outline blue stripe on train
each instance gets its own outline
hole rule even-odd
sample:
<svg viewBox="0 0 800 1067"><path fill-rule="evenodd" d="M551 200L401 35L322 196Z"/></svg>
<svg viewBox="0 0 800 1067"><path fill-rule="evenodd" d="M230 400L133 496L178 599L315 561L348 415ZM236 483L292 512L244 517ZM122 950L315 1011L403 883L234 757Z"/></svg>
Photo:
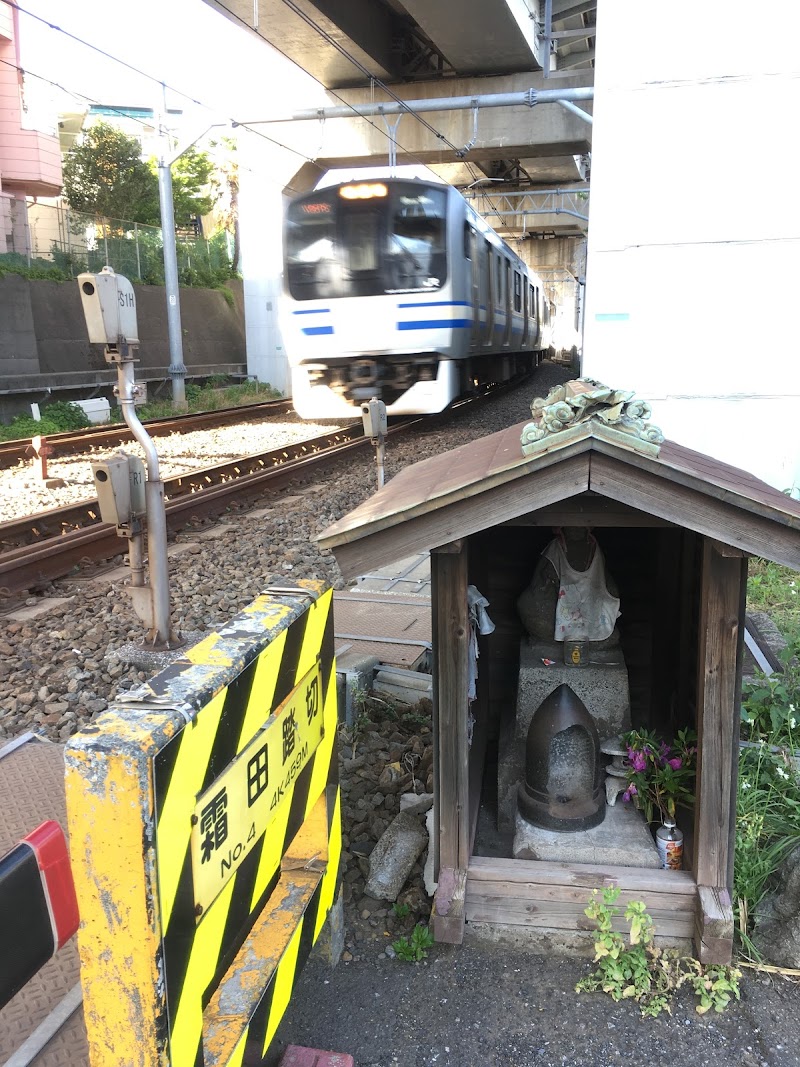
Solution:
<svg viewBox="0 0 800 1067"><path fill-rule="evenodd" d="M302 328L302 333L306 335L331 335L335 332L332 326L328 325L329 326L307 327Z"/></svg>
<svg viewBox="0 0 800 1067"><path fill-rule="evenodd" d="M449 328L469 328L473 325L470 319L455 319L453 320L420 320L408 322L397 322L397 330L404 331L426 329Z"/></svg>
<svg viewBox="0 0 800 1067"><path fill-rule="evenodd" d="M473 306L467 301L427 301L416 303L399 303L398 308L434 307L442 306L465 307Z"/></svg>
<svg viewBox="0 0 800 1067"><path fill-rule="evenodd" d="M330 313L331 308L323 308L321 309L307 309L295 310L291 313L294 315L306 315L326 313Z"/></svg>

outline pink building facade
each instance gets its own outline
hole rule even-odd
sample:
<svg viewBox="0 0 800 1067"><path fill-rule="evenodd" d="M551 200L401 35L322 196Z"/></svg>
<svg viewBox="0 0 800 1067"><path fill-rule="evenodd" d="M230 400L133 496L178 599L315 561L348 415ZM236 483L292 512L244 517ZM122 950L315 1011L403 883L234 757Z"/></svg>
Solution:
<svg viewBox="0 0 800 1067"><path fill-rule="evenodd" d="M58 196L62 187L61 159L58 138L27 127L23 104L22 75L18 72L19 62L18 12L0 0L0 113L0 253L14 251L25 255L29 250L26 197Z"/></svg>

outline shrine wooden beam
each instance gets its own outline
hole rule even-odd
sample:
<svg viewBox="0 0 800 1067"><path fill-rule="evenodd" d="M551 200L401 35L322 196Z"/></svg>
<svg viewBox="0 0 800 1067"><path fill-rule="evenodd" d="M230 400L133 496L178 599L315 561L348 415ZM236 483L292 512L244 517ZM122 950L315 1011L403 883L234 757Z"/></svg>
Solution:
<svg viewBox="0 0 800 1067"><path fill-rule="evenodd" d="M464 895L470 843L469 805L469 752L468 739L469 621L467 599L467 550L462 543L454 553L452 544L447 544L442 551L431 552L431 591L434 661L434 740L435 852L438 883L432 915L433 934L436 941L460 944L464 938Z"/></svg>
<svg viewBox="0 0 800 1067"><path fill-rule="evenodd" d="M699 917L696 950L701 962L730 962L733 936L732 912L729 908L733 877L736 787L738 770L739 711L747 561L744 557L722 555L712 541L706 539L703 546L699 628L698 683L698 765L695 804L695 844L694 869L698 890Z"/></svg>

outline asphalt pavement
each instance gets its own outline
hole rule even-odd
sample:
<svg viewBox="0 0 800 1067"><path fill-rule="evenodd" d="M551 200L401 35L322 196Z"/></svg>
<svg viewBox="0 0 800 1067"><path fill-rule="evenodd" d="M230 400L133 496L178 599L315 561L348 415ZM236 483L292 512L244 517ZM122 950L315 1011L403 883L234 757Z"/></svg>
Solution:
<svg viewBox="0 0 800 1067"><path fill-rule="evenodd" d="M682 989L673 1003L672 1014L645 1019L632 1001L614 1002L603 993L575 993L575 983L592 969L589 959L534 953L527 947L500 943L471 934L469 928L463 946L434 945L423 962L410 963L385 956L386 935L377 930L372 941L359 942L357 958L334 967L313 953L300 977L265 1064L276 1067L287 1043L352 1054L356 1067L612 1067L622 1064L680 1067L800 1067L800 985L797 979L746 970L741 981L741 998L722 1013L696 1014L694 994Z"/></svg>

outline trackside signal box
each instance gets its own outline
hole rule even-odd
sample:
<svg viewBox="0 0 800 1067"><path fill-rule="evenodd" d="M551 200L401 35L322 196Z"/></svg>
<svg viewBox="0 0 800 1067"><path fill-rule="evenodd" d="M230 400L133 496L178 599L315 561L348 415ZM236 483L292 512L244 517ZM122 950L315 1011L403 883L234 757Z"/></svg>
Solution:
<svg viewBox="0 0 800 1067"><path fill-rule="evenodd" d="M79 289L90 342L115 347L121 343L139 345L135 295L132 285L128 279L115 273L111 267L105 265L98 274L86 272L78 276Z"/></svg>
<svg viewBox="0 0 800 1067"><path fill-rule="evenodd" d="M78 938L91 1066L134 1062L140 1067L233 1067L264 1056L287 1004L296 975L321 931L338 892L341 833L336 743L337 717L331 590L314 581L267 591L228 624L197 645L70 740L65 753L67 803L74 879L83 923Z"/></svg>
<svg viewBox="0 0 800 1067"><path fill-rule="evenodd" d="M129 524L132 518L140 517L146 515L145 483L146 479L144 464L139 457L130 455L121 450L114 455L101 461L91 462L91 466L102 520L119 526Z"/></svg>
<svg viewBox="0 0 800 1067"><path fill-rule="evenodd" d="M364 434L372 439L386 436L388 432L388 420L385 402L373 398L367 402L362 403L361 409Z"/></svg>

